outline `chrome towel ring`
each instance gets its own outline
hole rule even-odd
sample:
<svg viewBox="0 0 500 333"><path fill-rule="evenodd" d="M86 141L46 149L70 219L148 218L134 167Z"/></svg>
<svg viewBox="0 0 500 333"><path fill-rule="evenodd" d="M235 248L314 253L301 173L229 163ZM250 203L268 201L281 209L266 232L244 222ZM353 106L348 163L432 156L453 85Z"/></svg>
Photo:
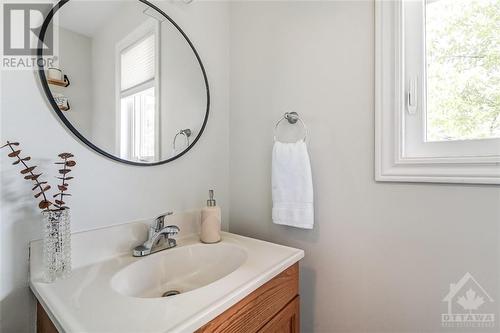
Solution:
<svg viewBox="0 0 500 333"><path fill-rule="evenodd" d="M308 134L308 129L304 122L296 112L286 112L276 123L274 129L274 140L276 143L277 139L277 134L279 126L282 121L287 120L289 124L295 124L299 121L303 127L304 131L304 135L302 139L305 142L307 138Z"/></svg>
<svg viewBox="0 0 500 333"><path fill-rule="evenodd" d="M184 129L179 131L175 136L173 142L173 149L175 153L176 147L176 141L179 135L181 135L185 137L185 141L186 147L188 147L190 143L189 137L193 134L192 133L191 129L187 128L189 129Z"/></svg>

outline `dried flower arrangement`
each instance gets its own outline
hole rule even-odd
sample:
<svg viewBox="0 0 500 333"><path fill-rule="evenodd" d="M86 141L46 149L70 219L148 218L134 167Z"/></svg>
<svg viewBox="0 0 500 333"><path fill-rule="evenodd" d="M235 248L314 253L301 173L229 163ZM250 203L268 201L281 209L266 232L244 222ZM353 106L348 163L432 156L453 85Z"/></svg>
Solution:
<svg viewBox="0 0 500 333"><path fill-rule="evenodd" d="M8 156L16 159L12 164L14 165L21 164L25 167L20 172L24 177L24 179L32 181L34 185L31 191L38 191L34 196L36 198L42 197L42 199L37 206L44 211L51 211L64 210L70 208L65 205L64 197L72 195L66 192L69 184L66 182L74 178L66 176L76 164L75 160L70 160L75 156L70 153L62 153L58 155L62 161L54 163L57 165L62 165L62 169L57 170L61 176L56 178L61 179L61 183L58 187L59 192L54 195L55 201L53 202L47 198L48 192L51 188L47 181L40 181L39 179L42 173L34 173L34 171L37 166L29 166L26 162L31 160L31 156L21 157L21 151L19 148L19 142L8 142L0 148L9 147L11 151Z"/></svg>

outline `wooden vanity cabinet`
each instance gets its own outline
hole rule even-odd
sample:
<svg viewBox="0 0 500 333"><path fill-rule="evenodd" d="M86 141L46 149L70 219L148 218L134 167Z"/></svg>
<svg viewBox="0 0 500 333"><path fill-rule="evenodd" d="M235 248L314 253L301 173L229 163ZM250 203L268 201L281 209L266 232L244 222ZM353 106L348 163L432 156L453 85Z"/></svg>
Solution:
<svg viewBox="0 0 500 333"><path fill-rule="evenodd" d="M258 332L273 333L277 332L284 333L297 333L300 331L299 312L299 299L298 291L299 286L298 281L299 265L296 263L247 296L239 302L199 329L196 333L249 333Z"/></svg>
<svg viewBox="0 0 500 333"><path fill-rule="evenodd" d="M300 329L299 314L299 297L298 292L299 288L298 281L299 265L296 263L263 285L230 308L196 331L196 333L252 333L256 332L271 333L299 333ZM41 305L37 303L37 333L56 333L57 331Z"/></svg>
<svg viewBox="0 0 500 333"><path fill-rule="evenodd" d="M37 302L37 317L36 321L37 333L58 333L58 331L55 327L53 323L39 302Z"/></svg>

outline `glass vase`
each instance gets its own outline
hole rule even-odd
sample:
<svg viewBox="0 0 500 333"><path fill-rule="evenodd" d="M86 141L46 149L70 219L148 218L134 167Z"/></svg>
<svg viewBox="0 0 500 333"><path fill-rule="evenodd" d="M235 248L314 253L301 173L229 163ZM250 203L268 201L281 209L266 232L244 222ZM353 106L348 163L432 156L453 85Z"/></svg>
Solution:
<svg viewBox="0 0 500 333"><path fill-rule="evenodd" d="M67 277L71 272L71 246L70 209L63 209L65 210L43 211L44 227L43 250L44 276L45 282L50 283L58 279Z"/></svg>

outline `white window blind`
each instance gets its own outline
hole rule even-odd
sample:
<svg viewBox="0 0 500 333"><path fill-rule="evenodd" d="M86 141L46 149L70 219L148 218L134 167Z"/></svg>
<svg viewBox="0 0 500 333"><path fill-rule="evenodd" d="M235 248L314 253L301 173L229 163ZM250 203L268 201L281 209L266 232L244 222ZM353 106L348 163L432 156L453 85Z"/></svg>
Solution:
<svg viewBox="0 0 500 333"><path fill-rule="evenodd" d="M145 83L153 79L155 75L155 36L152 34L121 52L121 92Z"/></svg>

